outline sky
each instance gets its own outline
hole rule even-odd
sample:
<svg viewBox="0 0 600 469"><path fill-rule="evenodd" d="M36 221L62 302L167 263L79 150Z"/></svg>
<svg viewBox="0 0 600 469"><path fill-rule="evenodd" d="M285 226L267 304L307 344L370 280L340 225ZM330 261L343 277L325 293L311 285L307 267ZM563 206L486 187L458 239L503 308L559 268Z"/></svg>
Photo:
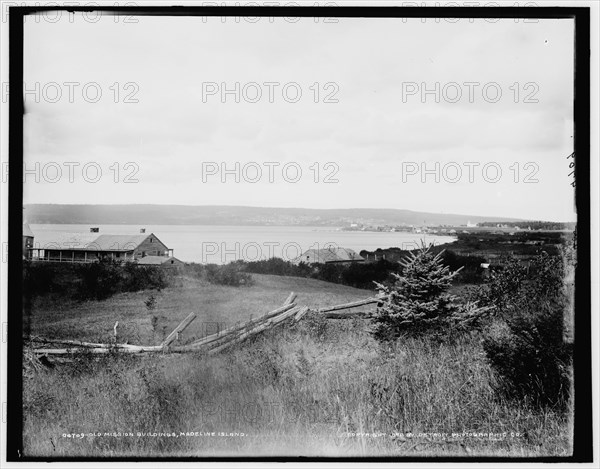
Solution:
<svg viewBox="0 0 600 469"><path fill-rule="evenodd" d="M325 22L313 18L267 19L180 17L89 17L63 15L29 18L25 22L24 78L26 114L24 120L24 203L239 205L320 208L394 208L420 211L562 221L576 221L568 156L573 152L573 21L460 20L339 18Z"/></svg>

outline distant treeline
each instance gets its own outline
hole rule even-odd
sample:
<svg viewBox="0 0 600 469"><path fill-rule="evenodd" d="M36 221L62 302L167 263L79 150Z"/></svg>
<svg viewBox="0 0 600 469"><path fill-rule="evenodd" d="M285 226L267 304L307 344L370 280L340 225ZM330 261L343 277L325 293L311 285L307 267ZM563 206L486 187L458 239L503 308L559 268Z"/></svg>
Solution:
<svg viewBox="0 0 600 469"><path fill-rule="evenodd" d="M520 257L532 258L543 251L551 255L558 255L561 245L572 241L573 232L523 231L511 233L496 233L488 231L474 231L476 232L456 233L457 240L451 243L433 246L432 252L436 254L443 250L448 250L446 256L457 255L461 258L466 258L463 262L465 266L470 264L485 263L498 256L511 254ZM384 259L395 263L407 255L409 251L396 247L372 251L360 250L360 256L371 259Z"/></svg>
<svg viewBox="0 0 600 469"><path fill-rule="evenodd" d="M351 286L356 288L369 289L375 289L375 282L384 283L390 280L391 273L401 273L402 267L396 260L380 258L375 262L344 264L310 264L301 263L297 265L279 258L270 258L272 259L250 262L237 261L236 265L245 272L262 274L305 277ZM443 263L453 270L463 268L455 279L455 283L480 283L483 278L483 270L480 265L485 262L484 258L476 256L462 256L451 251L445 251L442 256ZM409 251L403 251L404 256Z"/></svg>
<svg viewBox="0 0 600 469"><path fill-rule="evenodd" d="M504 226L514 228L526 229L530 228L533 230L573 230L577 224L573 222L560 222L538 221L515 221L511 222L495 221L490 221L486 222L479 222L478 227L491 227Z"/></svg>
<svg viewBox="0 0 600 469"><path fill-rule="evenodd" d="M462 254L469 253L479 253L484 256L491 255L514 254L512 255L531 257L536 255L543 251L551 255L557 255L560 250L560 246L570 243L573 237L573 232L524 231L512 233L495 233L485 232L461 233L457 234L458 240L450 246L454 251Z"/></svg>
<svg viewBox="0 0 600 469"><path fill-rule="evenodd" d="M400 265L383 260L372 263L334 264L310 264L301 263L297 265L279 258L270 258L272 259L250 262L238 262L245 271L251 273L311 278L365 289L372 289L376 286L372 281L385 282L390 273L399 271Z"/></svg>

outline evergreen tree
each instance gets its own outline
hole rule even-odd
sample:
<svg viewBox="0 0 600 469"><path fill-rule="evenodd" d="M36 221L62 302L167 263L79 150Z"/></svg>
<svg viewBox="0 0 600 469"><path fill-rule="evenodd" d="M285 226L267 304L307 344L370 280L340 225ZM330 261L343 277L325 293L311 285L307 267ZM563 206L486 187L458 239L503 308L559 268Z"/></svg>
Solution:
<svg viewBox="0 0 600 469"><path fill-rule="evenodd" d="M407 258L400 262L403 268L402 274L391 273L396 280L390 288L376 282L376 284L382 298L373 319L374 324L373 335L380 340L391 340L403 334L419 335L424 333L445 334L451 326L463 328L477 322L488 308L477 308L471 303L464 305L458 304L455 296L448 293L453 279L461 269L451 272L448 266L444 266L442 262L443 251L436 255L431 252L432 245L427 246L423 244L421 248L415 252L411 252Z"/></svg>

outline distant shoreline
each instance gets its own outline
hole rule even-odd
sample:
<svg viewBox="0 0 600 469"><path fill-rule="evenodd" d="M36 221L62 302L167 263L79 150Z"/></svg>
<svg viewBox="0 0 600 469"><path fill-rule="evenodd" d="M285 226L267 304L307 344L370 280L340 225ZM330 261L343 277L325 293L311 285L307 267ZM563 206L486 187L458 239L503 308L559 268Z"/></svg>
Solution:
<svg viewBox="0 0 600 469"><path fill-rule="evenodd" d="M146 225L210 225L233 226L314 226L334 228L349 226L356 224L366 226L465 226L471 223L494 222L503 223L525 221L517 218L421 212L402 209L327 209L277 208L238 206L215 206L151 205L85 205L29 204L24 206L23 219L32 224L100 224L123 225L137 224Z"/></svg>

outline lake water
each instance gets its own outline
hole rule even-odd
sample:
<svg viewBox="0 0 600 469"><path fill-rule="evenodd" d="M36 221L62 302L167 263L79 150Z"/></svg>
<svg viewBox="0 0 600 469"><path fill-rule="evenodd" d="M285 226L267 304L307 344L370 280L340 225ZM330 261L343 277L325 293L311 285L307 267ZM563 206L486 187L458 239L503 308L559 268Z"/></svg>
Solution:
<svg viewBox="0 0 600 469"><path fill-rule="evenodd" d="M197 225L145 225L146 234L154 233L167 247L174 250L174 256L185 262L211 263L222 264L240 259L248 261L278 257L288 260L293 259L308 249L325 248L330 245L353 249L358 253L362 250L372 251L381 248L399 247L405 249L412 249L419 246L422 239L429 243L440 244L455 241L454 237L395 232L343 231L337 228L296 226L219 226ZM64 247L73 246L82 247L101 234L124 234L135 235L140 233L140 225L134 225L29 224L35 236L34 244L37 249L54 243ZM99 226L99 233L89 233L90 226ZM75 240L82 244L70 244Z"/></svg>

